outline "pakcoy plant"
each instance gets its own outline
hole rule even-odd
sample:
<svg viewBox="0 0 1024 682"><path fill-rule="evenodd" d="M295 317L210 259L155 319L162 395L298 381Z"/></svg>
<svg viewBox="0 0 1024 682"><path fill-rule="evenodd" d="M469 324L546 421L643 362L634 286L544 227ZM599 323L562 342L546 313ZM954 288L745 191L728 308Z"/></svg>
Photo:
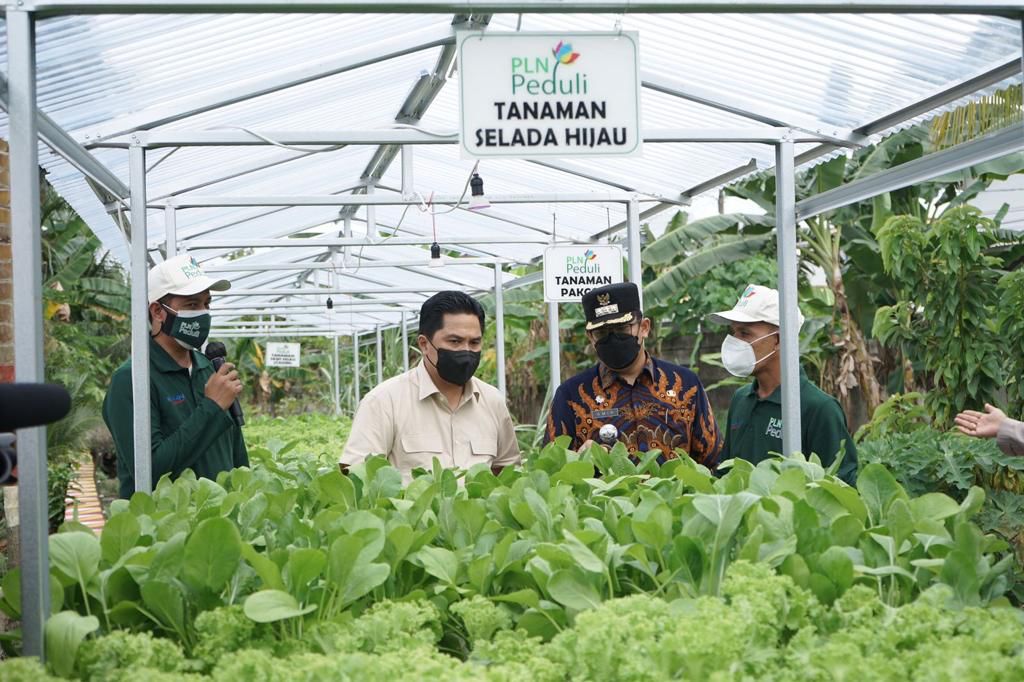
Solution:
<svg viewBox="0 0 1024 682"><path fill-rule="evenodd" d="M72 670L79 642L94 632L148 631L175 641L189 657L200 657L212 622L231 622L230 632L258 633L271 642L305 641L326 629L352 620L380 601L426 600L441 614L440 649L465 657L470 650L468 625L454 604L477 597L500 605L517 630L546 640L571 627L579 615L613 598L643 593L667 600L721 596L729 565L741 559L762 564L785 576L828 606L858 584L892 607L908 603L933 585L945 585L955 607L983 605L1000 600L1009 587L1006 542L982 534L972 520L985 499L980 489L972 488L961 504L938 492L912 499L882 465L865 466L854 490L813 459L774 459L755 466L737 460L720 478L685 457L659 465L651 456L635 465L621 448L574 453L560 440L544 448L521 469L505 469L498 477L481 465L461 474L435 466L403 487L400 473L375 457L345 474L313 457L255 448L250 453L256 466L222 474L216 483L186 475L173 482L162 479L153 494L116 502L101 539L72 522L50 540L53 616L48 624L54 670ZM16 618L20 578L15 570L4 579L0 608Z"/></svg>

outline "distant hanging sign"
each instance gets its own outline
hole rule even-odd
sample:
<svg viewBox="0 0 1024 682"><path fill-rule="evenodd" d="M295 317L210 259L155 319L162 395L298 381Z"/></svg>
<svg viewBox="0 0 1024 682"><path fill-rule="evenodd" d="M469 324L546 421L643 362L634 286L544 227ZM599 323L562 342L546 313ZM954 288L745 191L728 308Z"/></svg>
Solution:
<svg viewBox="0 0 1024 682"><path fill-rule="evenodd" d="M458 67L460 91L461 147L464 157L511 157L518 158L629 155L641 152L638 34L634 32L543 33L533 32L502 33L465 31L458 34Z"/></svg>
<svg viewBox="0 0 1024 682"><path fill-rule="evenodd" d="M272 367L300 367L300 343L290 343L268 342L266 350L266 365Z"/></svg>
<svg viewBox="0 0 1024 682"><path fill-rule="evenodd" d="M622 263L623 257L620 247L612 245L592 246L553 246L546 249L544 255L544 296L546 302L574 302L579 303L582 296L594 288L623 281Z"/></svg>

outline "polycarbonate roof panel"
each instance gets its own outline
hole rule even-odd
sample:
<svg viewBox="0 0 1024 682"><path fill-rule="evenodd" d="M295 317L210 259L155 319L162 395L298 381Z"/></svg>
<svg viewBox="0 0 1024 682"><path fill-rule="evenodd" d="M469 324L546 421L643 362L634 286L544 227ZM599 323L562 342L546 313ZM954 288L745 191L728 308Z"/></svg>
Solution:
<svg viewBox="0 0 1024 682"><path fill-rule="evenodd" d="M619 20L623 29L640 31L641 69L684 81L705 90L716 91L747 104L752 112L764 106L790 112L795 116L847 128L857 127L926 96L939 87L955 82L1020 53L1021 33L1018 21L996 17L955 15L811 15L805 14L595 15L535 14L522 16L521 30L569 31L574 30L612 30ZM490 23L514 26L516 18L502 17Z"/></svg>
<svg viewBox="0 0 1024 682"><path fill-rule="evenodd" d="M314 65L326 57L352 52L430 26L451 23L448 15L294 15L147 15L60 17L41 20L37 31L38 97L40 107L68 131L88 134L87 127L135 112L258 81L296 67ZM0 50L6 57L6 42Z"/></svg>
<svg viewBox="0 0 1024 682"><path fill-rule="evenodd" d="M42 19L38 26L39 106L74 138L84 142L143 127L159 130L243 127L261 133L273 130L345 130L390 128L418 77L434 70L441 47L430 47L255 97L238 99L240 93L265 89L266 83L318 71L371 50L400 50L432 40L450 31L452 15L104 15ZM488 30L607 31L619 27L640 32L641 75L691 94L719 100L732 111L646 88L642 92L642 123L647 128L764 128L758 116L829 133L860 127L1021 54L1019 21L980 16L806 15L535 15L492 16ZM743 167L771 168L775 155L766 144L646 144L641 156L621 158L571 158L552 162L563 170L521 160L483 160L478 167L488 194L573 193L633 190L646 197L673 197ZM168 196L242 196L339 194L358 186L376 149L358 146L316 154L270 146L152 150L147 157L149 201L158 203ZM536 204L497 205L482 213L436 207L433 219L423 205L375 207L375 239L399 226L398 237L430 239L466 256L496 256L522 263L537 260L552 237L582 241L626 220L623 204ZM337 237L342 230L338 206L182 209L176 213L179 248L191 238L246 240L304 233ZM485 290L494 284L490 266L416 267L313 270L300 286L423 288L422 292L397 296L417 304L433 283ZM240 287L281 289L281 295L222 298L225 305L257 305L274 299L301 300L288 292L300 284L299 270L260 271L259 265L328 258L323 247L259 248L235 263L251 263L253 271L226 273ZM127 249L120 231L80 174L63 159L45 149L39 157L53 184L84 217L116 257L127 261ZM420 196L461 193L474 163L461 157L457 145L416 147L413 186ZM419 125L434 132L458 130L458 72L452 68ZM426 259L426 246L392 246L383 241L347 252L347 263ZM95 149L93 155L128 184L128 153L122 149ZM148 243L156 260L164 240L164 211L149 210ZM196 257L210 265L238 255L235 247L196 250ZM395 193L402 184L397 157L375 191ZM347 327L397 320L397 314L351 313ZM354 236L367 235L370 211L361 206L351 218ZM287 318L317 326L338 316L297 313ZM173 122L175 114L210 109ZM235 103L209 109L209 103L228 99ZM491 243L456 243L471 236ZM800 144L798 153L817 146Z"/></svg>

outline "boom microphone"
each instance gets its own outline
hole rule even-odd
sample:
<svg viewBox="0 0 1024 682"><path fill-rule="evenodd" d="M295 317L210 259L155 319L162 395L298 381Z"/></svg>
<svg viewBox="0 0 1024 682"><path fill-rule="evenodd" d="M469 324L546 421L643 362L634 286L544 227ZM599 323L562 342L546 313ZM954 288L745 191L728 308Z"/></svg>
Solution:
<svg viewBox="0 0 1024 682"><path fill-rule="evenodd" d="M206 357L211 361L217 372L225 362L226 354L226 348L223 343L214 341L208 343L204 352ZM228 411L240 428L244 424L244 417L239 403L236 397Z"/></svg>
<svg viewBox="0 0 1024 682"><path fill-rule="evenodd" d="M71 396L64 387L54 384L13 383L0 385L0 432L14 431L23 428L45 425L61 419L67 415L71 407Z"/></svg>
<svg viewBox="0 0 1024 682"><path fill-rule="evenodd" d="M5 485L17 483L17 458L14 433L9 433L19 429L44 425L62 419L71 409L71 399L69 393L62 386L51 384L16 383L12 384L0 384L0 433L0 464L0 484Z"/></svg>

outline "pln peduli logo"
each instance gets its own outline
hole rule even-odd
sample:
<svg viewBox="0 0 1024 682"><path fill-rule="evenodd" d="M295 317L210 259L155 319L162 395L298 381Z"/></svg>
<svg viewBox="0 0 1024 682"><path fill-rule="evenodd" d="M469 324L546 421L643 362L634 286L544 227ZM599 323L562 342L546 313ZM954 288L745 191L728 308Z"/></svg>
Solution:
<svg viewBox="0 0 1024 682"><path fill-rule="evenodd" d="M556 69L558 64L567 65L573 64L580 56L580 53L573 51L572 44L561 41L552 49L552 53L556 60Z"/></svg>
<svg viewBox="0 0 1024 682"><path fill-rule="evenodd" d="M588 262L592 262L597 260L597 254L591 249L587 249L584 254L584 256Z"/></svg>
<svg viewBox="0 0 1024 682"><path fill-rule="evenodd" d="M513 57L511 62L512 70L512 95L520 94L524 91L530 95L585 95L588 91L587 74L579 69L572 75L559 79L558 74L559 67L574 65L581 56L579 52L573 50L572 44L564 41L558 42L550 51L551 56Z"/></svg>

